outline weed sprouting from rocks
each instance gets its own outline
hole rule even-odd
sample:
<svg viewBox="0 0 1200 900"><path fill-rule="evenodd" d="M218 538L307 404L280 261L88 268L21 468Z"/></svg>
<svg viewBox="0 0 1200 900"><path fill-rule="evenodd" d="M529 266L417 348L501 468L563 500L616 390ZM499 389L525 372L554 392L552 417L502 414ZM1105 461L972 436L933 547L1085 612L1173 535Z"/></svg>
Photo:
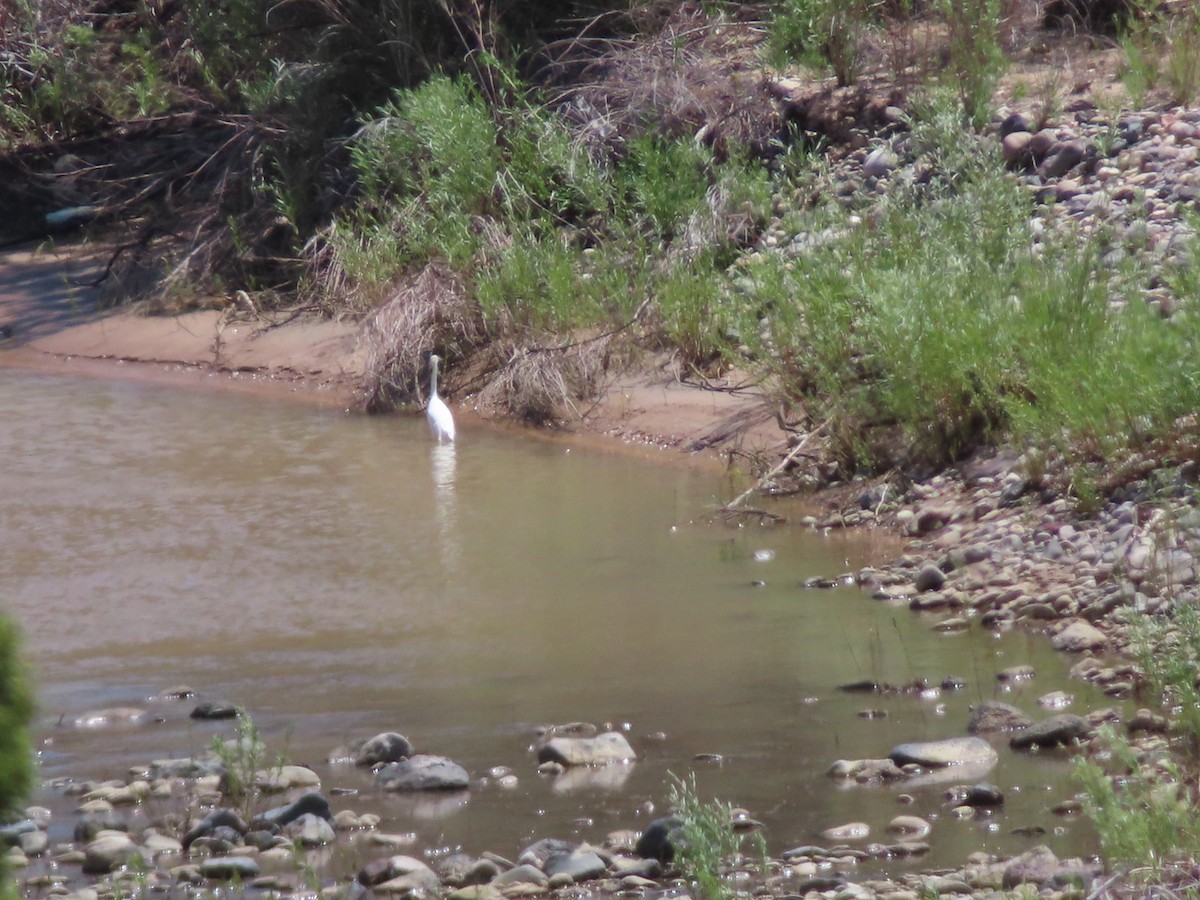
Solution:
<svg viewBox="0 0 1200 900"><path fill-rule="evenodd" d="M743 836L734 829L734 810L732 806L717 800L704 801L699 798L694 772L686 779L673 775L668 801L681 821L679 842L676 859L687 877L693 881L702 900L725 900L733 896L733 890L723 876L726 866L736 863L743 843ZM764 855L765 848L760 835L757 834L759 855Z"/></svg>
<svg viewBox="0 0 1200 900"><path fill-rule="evenodd" d="M1161 737L1138 743L1108 727L1101 732L1102 751L1076 763L1076 776L1083 788L1085 809L1096 827L1107 861L1129 869L1143 883L1166 883L1179 874L1173 864L1182 859L1193 859L1200 850L1200 811L1196 803L1196 785L1200 767L1200 689L1197 685L1197 665L1200 660L1200 615L1192 605L1180 605L1168 618L1138 614L1132 617L1134 656L1150 699L1162 705L1167 714L1166 742Z"/></svg>

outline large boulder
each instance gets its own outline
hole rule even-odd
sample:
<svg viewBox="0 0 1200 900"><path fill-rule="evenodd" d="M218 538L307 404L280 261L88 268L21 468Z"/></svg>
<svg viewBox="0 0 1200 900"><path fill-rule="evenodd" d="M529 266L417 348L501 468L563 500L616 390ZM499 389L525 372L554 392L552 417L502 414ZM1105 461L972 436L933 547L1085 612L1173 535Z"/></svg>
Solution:
<svg viewBox="0 0 1200 900"><path fill-rule="evenodd" d="M395 732L386 732L377 735L366 741L359 749L356 755L355 764L359 766L371 766L381 763L387 763L396 762L414 755L414 747L405 736Z"/></svg>
<svg viewBox="0 0 1200 900"><path fill-rule="evenodd" d="M998 753L987 741L977 737L954 737L936 741L905 743L894 747L888 756L898 766L914 764L927 768L937 768L961 765L992 765L998 761Z"/></svg>
<svg viewBox="0 0 1200 900"><path fill-rule="evenodd" d="M468 789L470 782L469 774L462 766L445 757L421 754L385 766L376 773L375 781L378 786L390 791L443 791Z"/></svg>
<svg viewBox="0 0 1200 900"><path fill-rule="evenodd" d="M635 851L640 858L655 860L664 865L672 862L682 834L683 820L674 816L657 819L651 822L636 842Z"/></svg>
<svg viewBox="0 0 1200 900"><path fill-rule="evenodd" d="M554 737L538 748L538 763L555 762L565 766L599 766L633 761L637 759L637 755L624 736L617 732L606 732L595 737L587 738Z"/></svg>

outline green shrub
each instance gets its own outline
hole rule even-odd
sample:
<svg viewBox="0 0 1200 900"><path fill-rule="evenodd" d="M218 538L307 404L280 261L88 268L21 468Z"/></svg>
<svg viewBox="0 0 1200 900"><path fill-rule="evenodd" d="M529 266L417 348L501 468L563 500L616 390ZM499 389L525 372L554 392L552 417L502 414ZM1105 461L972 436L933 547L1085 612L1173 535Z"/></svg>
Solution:
<svg viewBox="0 0 1200 900"><path fill-rule="evenodd" d="M20 659L18 634L16 628L6 617L0 616L0 821L8 821L18 814L32 786L34 773L34 758L27 729L33 715L33 704ZM8 895L7 872L4 863L0 859L0 895Z"/></svg>
<svg viewBox="0 0 1200 900"><path fill-rule="evenodd" d="M949 63L946 72L959 96L968 119L977 127L984 125L990 116L993 92L997 80L1008 61L999 43L1002 8L1002 0L937 0L935 8L946 23L949 37Z"/></svg>
<svg viewBox="0 0 1200 900"><path fill-rule="evenodd" d="M629 138L619 160L598 161L555 114L535 104L515 76L505 75L506 104L490 108L467 80L438 77L413 90L399 91L361 129L350 150L362 192L358 203L329 232L341 266L355 283L381 287L435 259L446 262L472 284L479 309L494 334L509 328L555 330L621 326L649 299L657 315L645 318L664 340L677 343L689 362L712 361L722 350L731 317L722 296L723 270L757 233L771 202L770 181L765 167L734 151L723 160L689 140L667 138L651 132Z"/></svg>
<svg viewBox="0 0 1200 900"><path fill-rule="evenodd" d="M1134 655L1151 700L1168 712L1173 755L1140 753L1127 739L1106 728L1099 738L1110 759L1102 766L1098 761L1081 759L1076 761L1076 775L1083 788L1086 812L1096 826L1107 862L1142 872L1141 880L1152 883L1168 879L1163 866L1178 860L1194 860L1200 852L1200 810L1195 793L1196 776L1200 768L1200 691L1195 680L1200 659L1200 615L1192 605L1176 605L1170 616L1134 616L1131 623L1134 633Z"/></svg>
<svg viewBox="0 0 1200 900"><path fill-rule="evenodd" d="M1075 775L1083 790L1085 812L1096 827L1105 860L1111 864L1127 867L1149 867L1148 879L1153 881L1153 872L1165 863L1183 856L1193 858L1200 850L1200 811L1189 796L1183 774L1178 766L1168 761L1162 761L1153 777L1141 769L1137 754L1126 739L1105 727L1098 738L1111 752L1111 767L1118 771L1111 773L1094 762L1081 759L1076 762Z"/></svg>
<svg viewBox="0 0 1200 900"><path fill-rule="evenodd" d="M1199 327L1191 314L1164 319L1140 296L1145 275L1134 261L1116 265L1103 262L1108 245L1102 235L1085 240L1045 238L1035 247L1030 222L1034 207L991 150L960 129L952 138L944 111L914 125L913 142L931 173L925 182L895 189L869 209L856 211L831 202L795 224L808 246L792 253L763 255L739 268L740 331L792 393L804 399L814 414L850 424L836 432L860 435L870 425L901 427L926 461L939 463L954 459L981 443L1009 436L1064 450L1068 456L1102 456L1169 432L1175 420L1200 405L1200 361L1192 351ZM841 455L853 462L859 449L846 445Z"/></svg>
<svg viewBox="0 0 1200 900"><path fill-rule="evenodd" d="M746 835L735 832L732 806L717 800L707 801L700 800L694 773L686 780L673 775L668 802L681 822L675 860L687 878L694 881L700 900L725 900L734 896L734 891L722 875L723 867L735 863ZM763 848L761 835L756 834L760 855Z"/></svg>
<svg viewBox="0 0 1200 900"><path fill-rule="evenodd" d="M1125 56L1121 77L1134 105L1140 106L1151 89L1164 85L1174 103L1188 103L1200 94L1200 8L1195 4L1181 4L1174 8L1149 0L1131 0L1135 12L1122 23L1118 40Z"/></svg>
<svg viewBox="0 0 1200 900"><path fill-rule="evenodd" d="M777 62L796 60L814 67L830 66L840 85L849 85L860 75L863 58L863 39L870 30L878 26L884 3L879 0L784 0L775 6L771 17L769 46Z"/></svg>

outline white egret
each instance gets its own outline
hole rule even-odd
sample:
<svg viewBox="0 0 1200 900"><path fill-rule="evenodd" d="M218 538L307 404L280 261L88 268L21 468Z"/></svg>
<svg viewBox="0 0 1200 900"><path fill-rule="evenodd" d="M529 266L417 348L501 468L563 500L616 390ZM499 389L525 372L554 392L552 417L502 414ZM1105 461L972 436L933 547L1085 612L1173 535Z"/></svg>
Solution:
<svg viewBox="0 0 1200 900"><path fill-rule="evenodd" d="M448 406L442 401L437 392L438 371L439 357L435 354L430 357L431 368L430 389L430 397L427 405L426 414L432 434L439 444L444 441L455 442L455 426L452 414Z"/></svg>

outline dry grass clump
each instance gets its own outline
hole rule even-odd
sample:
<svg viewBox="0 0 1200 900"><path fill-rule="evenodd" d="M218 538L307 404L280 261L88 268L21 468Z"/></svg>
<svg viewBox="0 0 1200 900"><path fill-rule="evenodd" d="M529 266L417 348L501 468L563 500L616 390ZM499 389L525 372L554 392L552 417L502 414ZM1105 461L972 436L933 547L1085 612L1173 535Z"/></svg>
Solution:
<svg viewBox="0 0 1200 900"><path fill-rule="evenodd" d="M595 338L552 347L538 347L516 340L501 340L493 342L488 351L489 360L487 381L477 396L482 407L501 410L508 416L539 425L554 424L568 414L580 419L586 411L579 408L579 402L595 399L602 391L613 349L613 334L605 334Z"/></svg>
<svg viewBox="0 0 1200 900"><path fill-rule="evenodd" d="M483 325L461 279L443 266L430 263L413 280L404 286L364 324L364 339L366 350L366 409L371 412L388 411L402 404L420 402L423 398L421 383L429 352L436 352L451 363L484 339Z"/></svg>
<svg viewBox="0 0 1200 900"><path fill-rule="evenodd" d="M642 33L632 37L595 43L597 58L585 66L577 82L560 94L564 110L585 140L609 143L652 128L668 136L694 136L721 154L729 147L745 146L762 151L782 128L779 111L767 93L767 83L758 55L761 39L756 22L733 20L705 10L699 3L684 3L665 9L665 21L646 23ZM578 53L578 40L569 49Z"/></svg>
<svg viewBox="0 0 1200 900"><path fill-rule="evenodd" d="M537 424L551 424L570 414L582 415L579 403L599 396L616 346L617 331L550 346L538 346L509 323L485 323L461 278L442 265L430 264L365 322L363 339L366 352L365 405L368 412L387 412L403 404L423 403L429 353L435 352L447 359L445 393L474 392L480 408Z"/></svg>

